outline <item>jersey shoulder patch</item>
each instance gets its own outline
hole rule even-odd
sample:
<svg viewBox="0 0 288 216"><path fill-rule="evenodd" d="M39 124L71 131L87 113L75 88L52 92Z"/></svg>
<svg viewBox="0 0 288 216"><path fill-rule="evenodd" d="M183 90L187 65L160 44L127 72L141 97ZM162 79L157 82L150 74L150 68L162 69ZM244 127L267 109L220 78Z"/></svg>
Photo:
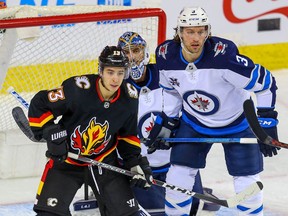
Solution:
<svg viewBox="0 0 288 216"><path fill-rule="evenodd" d="M132 84L128 83L125 85L127 86L127 90L129 97L136 99L138 99L138 92L136 88L132 85Z"/></svg>

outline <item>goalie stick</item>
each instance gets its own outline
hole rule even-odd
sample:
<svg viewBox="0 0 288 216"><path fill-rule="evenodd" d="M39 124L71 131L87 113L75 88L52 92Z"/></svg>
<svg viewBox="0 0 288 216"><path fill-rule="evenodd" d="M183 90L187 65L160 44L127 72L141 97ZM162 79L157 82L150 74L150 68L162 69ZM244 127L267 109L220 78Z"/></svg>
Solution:
<svg viewBox="0 0 288 216"><path fill-rule="evenodd" d="M245 115L250 127L252 131L259 141L267 145L269 145L275 147L285 148L288 149L288 143L285 143L277 140L268 135L265 131L260 125L257 118L253 101L249 99L250 100L246 100L243 105Z"/></svg>
<svg viewBox="0 0 288 216"><path fill-rule="evenodd" d="M244 190L241 192L230 198L226 199L220 199L207 195L198 193L185 189L154 179L153 179L152 183L157 186L163 187L172 190L180 192L185 194L199 199L217 204L225 207L232 208L236 206L251 197L255 195L263 189L263 184L259 181L252 184ZM138 173L136 173L117 167L102 162L96 161L86 157L84 157L80 155L69 152L68 157L93 165L95 165L109 170L129 176L133 176Z"/></svg>

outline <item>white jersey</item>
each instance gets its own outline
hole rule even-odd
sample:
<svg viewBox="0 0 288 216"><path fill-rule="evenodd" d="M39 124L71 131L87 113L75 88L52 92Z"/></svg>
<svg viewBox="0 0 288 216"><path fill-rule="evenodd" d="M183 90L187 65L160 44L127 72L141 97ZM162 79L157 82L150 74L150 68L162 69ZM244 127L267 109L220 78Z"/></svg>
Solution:
<svg viewBox="0 0 288 216"><path fill-rule="evenodd" d="M133 80L129 79L127 81L136 88L139 93L138 118L138 134L139 138L147 138L154 124L156 116L162 112L162 93L163 89L159 87L159 80L158 71L154 64L149 64L147 67L148 72L147 76L148 80L143 87L137 85ZM142 142L141 147L141 154L147 157L149 162L150 166L155 168L160 167L167 166L170 161L170 150L157 150L151 154L147 154L147 148Z"/></svg>
<svg viewBox="0 0 288 216"><path fill-rule="evenodd" d="M267 108L274 107L276 86L275 81L270 72L260 65L255 64L247 57L239 54L236 45L230 41L221 38L213 37L205 42L204 50L199 58L196 62L192 63L187 62L182 55L182 49L179 43L172 41L166 41L157 48L156 53L157 64L160 74L160 86L165 89L164 93L164 112L171 117L175 117L182 109L182 118L194 128L197 132L209 135L221 135L235 133L246 129L248 125L243 112L243 102L250 98L250 91L255 92L257 97L258 107Z"/></svg>

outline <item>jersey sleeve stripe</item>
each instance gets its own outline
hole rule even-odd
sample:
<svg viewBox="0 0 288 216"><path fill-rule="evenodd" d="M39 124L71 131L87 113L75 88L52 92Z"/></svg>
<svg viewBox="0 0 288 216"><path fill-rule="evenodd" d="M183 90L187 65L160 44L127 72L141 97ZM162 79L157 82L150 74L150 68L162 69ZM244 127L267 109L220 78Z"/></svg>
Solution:
<svg viewBox="0 0 288 216"><path fill-rule="evenodd" d="M135 146L140 147L140 141L138 137L134 136L128 136L126 137L118 137L118 140L122 140L125 141L125 142Z"/></svg>
<svg viewBox="0 0 288 216"><path fill-rule="evenodd" d="M260 69L260 65L256 64L251 74L252 74L252 75L249 82L244 89L247 90L251 90L255 85L256 84L259 77Z"/></svg>
<svg viewBox="0 0 288 216"><path fill-rule="evenodd" d="M38 118L29 117L29 125L33 127L41 127L49 121L54 118L53 114L49 111L50 112L47 112L42 115Z"/></svg>
<svg viewBox="0 0 288 216"><path fill-rule="evenodd" d="M272 84L271 79L272 81L272 76L270 72L267 70L266 69L266 73L264 82L262 90L257 91L254 93L257 93L263 91L264 91L270 88Z"/></svg>

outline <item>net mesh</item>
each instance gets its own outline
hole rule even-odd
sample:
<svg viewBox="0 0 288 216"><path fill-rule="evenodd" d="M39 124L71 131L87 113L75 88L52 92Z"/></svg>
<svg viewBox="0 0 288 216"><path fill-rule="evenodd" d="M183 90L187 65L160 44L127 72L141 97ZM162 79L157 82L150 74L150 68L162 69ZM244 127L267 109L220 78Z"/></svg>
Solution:
<svg viewBox="0 0 288 216"><path fill-rule="evenodd" d="M109 19L102 21L95 19L79 23L70 23L66 21L60 24L42 25L31 27L24 27L20 26L16 28L2 29L0 35L0 79L2 86L0 90L0 132L18 128L11 115L12 108L16 106L21 106L17 100L11 95L7 91L11 86L24 98L29 102L35 93L42 89L49 89L57 87L61 84L63 80L71 76L98 72L98 57L103 48L107 45L117 45L118 39L125 31L133 31L138 33L147 41L150 51L155 50L158 42L159 35L163 33L158 31L159 21L158 16L142 17L140 13L132 13L134 8L115 6L80 6L42 7L24 6L26 7L9 8L0 10L0 19L11 20L26 17L39 17L55 15L82 14L98 11L98 12L105 11L105 16L109 15L110 11L124 11L132 18L114 19L112 13Z"/></svg>

